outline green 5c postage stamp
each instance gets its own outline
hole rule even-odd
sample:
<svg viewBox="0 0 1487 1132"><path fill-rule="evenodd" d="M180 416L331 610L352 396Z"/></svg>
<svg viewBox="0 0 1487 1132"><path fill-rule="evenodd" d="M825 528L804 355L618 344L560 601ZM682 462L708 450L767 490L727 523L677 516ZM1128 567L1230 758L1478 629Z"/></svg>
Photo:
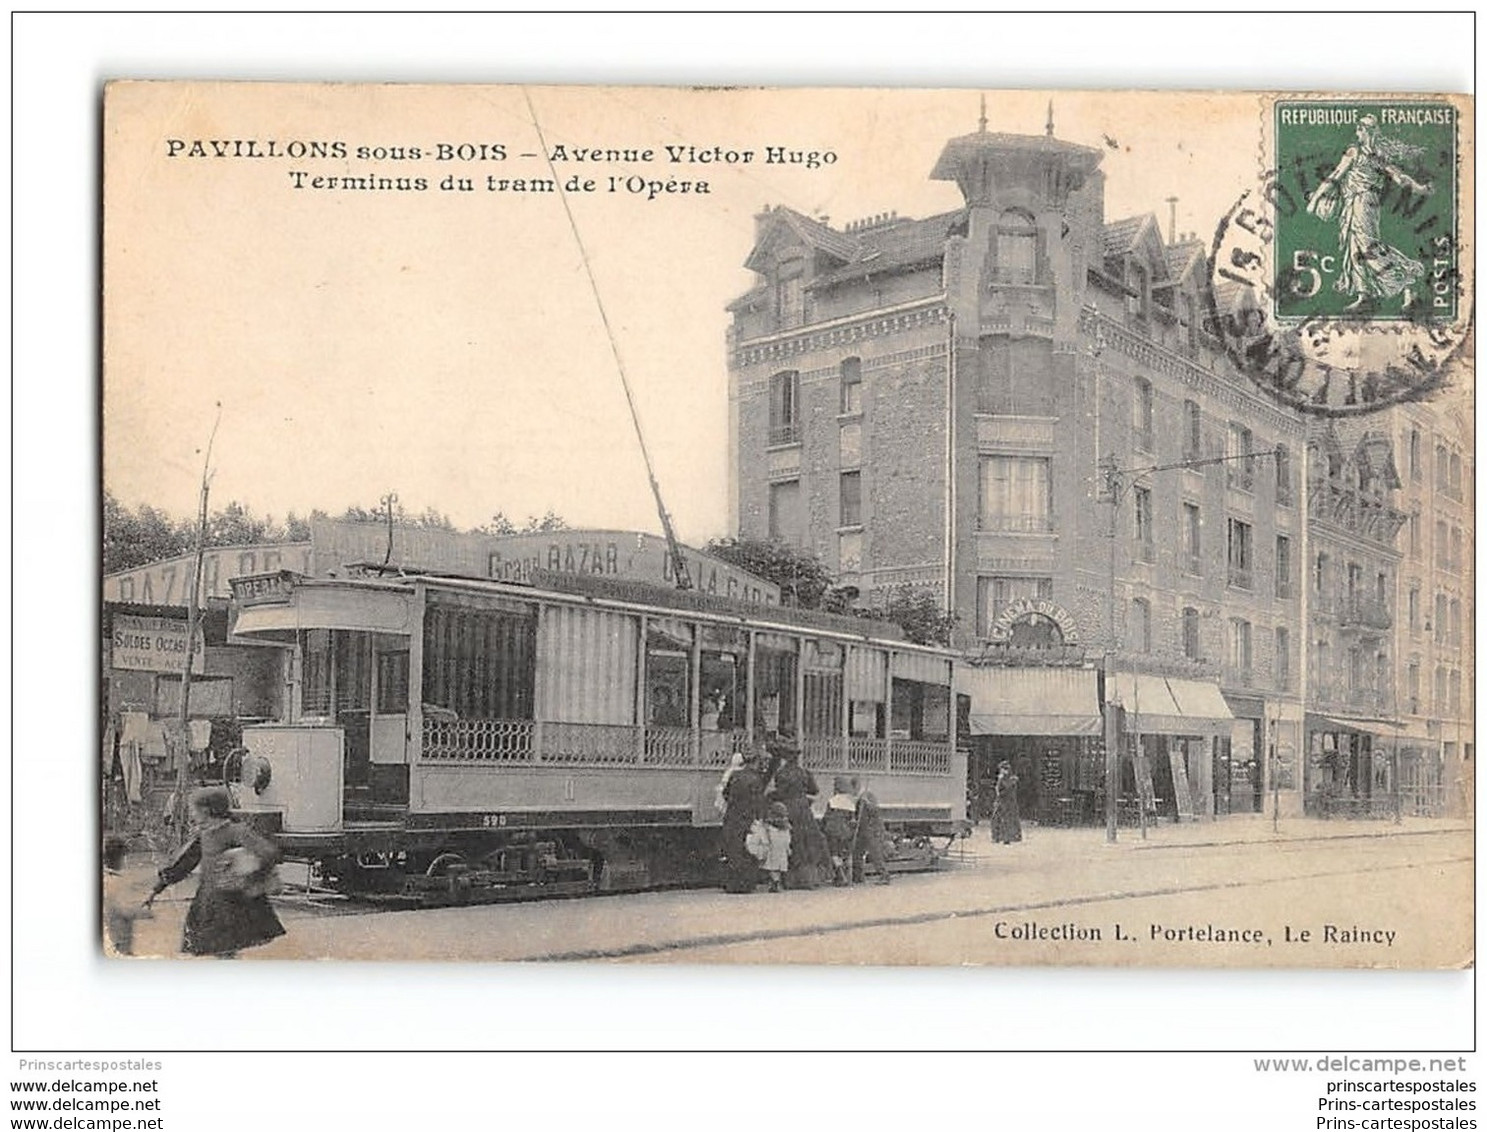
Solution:
<svg viewBox="0 0 1487 1132"><path fill-rule="evenodd" d="M1325 101L1279 101L1274 105L1275 317L1282 319L1334 318L1339 320L1450 322L1456 318L1461 286L1457 216L1458 112L1450 102L1361 100Z"/></svg>

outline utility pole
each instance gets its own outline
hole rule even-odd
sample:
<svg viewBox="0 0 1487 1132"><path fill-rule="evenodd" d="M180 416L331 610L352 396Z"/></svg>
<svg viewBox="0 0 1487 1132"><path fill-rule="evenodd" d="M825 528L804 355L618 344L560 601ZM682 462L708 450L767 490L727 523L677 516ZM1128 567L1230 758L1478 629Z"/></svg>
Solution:
<svg viewBox="0 0 1487 1132"><path fill-rule="evenodd" d="M1119 784L1119 734L1114 699L1116 640L1115 616L1117 517L1119 508L1120 472L1114 456L1108 455L1100 459L1099 468L1102 474L1101 494L1109 502L1107 603L1107 638L1104 656L1105 710L1104 714L1106 802L1106 839L1114 844L1117 840Z"/></svg>
<svg viewBox="0 0 1487 1132"><path fill-rule="evenodd" d="M221 414L221 406L218 402L216 416L205 453L200 491L193 568L190 577L187 612L187 639L182 672L180 700L177 721L177 757L178 761L176 799L174 808L176 836L183 843L185 839L190 754L189 703L197 632L200 619L200 592L203 568L209 487L211 477L210 462L212 449Z"/></svg>
<svg viewBox="0 0 1487 1132"><path fill-rule="evenodd" d="M1278 749L1276 734L1279 721L1273 718L1268 723L1268 764L1270 771L1273 800L1273 832L1278 833L1280 812L1280 790L1277 759ZM1302 586L1306 586L1306 579L1302 578Z"/></svg>

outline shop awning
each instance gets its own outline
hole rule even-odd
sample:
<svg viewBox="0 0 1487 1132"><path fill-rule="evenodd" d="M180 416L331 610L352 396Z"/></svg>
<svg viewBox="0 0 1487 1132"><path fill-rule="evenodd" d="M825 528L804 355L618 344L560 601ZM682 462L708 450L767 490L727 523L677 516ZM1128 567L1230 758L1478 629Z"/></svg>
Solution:
<svg viewBox="0 0 1487 1132"><path fill-rule="evenodd" d="M956 690L971 697L970 728L972 735L1037 735L1060 736L1099 735L1102 729L1094 670L1046 667L1010 668L961 668L956 675Z"/></svg>
<svg viewBox="0 0 1487 1132"><path fill-rule="evenodd" d="M1370 735L1391 740L1402 737L1404 730L1404 724L1388 720L1328 715L1308 713L1305 719L1308 731L1339 732Z"/></svg>
<svg viewBox="0 0 1487 1132"><path fill-rule="evenodd" d="M231 628L231 636L244 639L242 643L293 643L297 630L326 629L402 634L410 634L412 620L409 593L370 587L353 588L332 585L301 585L295 589L290 601L241 607Z"/></svg>
<svg viewBox="0 0 1487 1132"><path fill-rule="evenodd" d="M1147 734L1195 734L1227 730L1234 717L1217 685L1200 681L1140 673L1118 672L1114 674L1113 695L1107 689L1107 698L1123 707L1127 715L1127 729Z"/></svg>

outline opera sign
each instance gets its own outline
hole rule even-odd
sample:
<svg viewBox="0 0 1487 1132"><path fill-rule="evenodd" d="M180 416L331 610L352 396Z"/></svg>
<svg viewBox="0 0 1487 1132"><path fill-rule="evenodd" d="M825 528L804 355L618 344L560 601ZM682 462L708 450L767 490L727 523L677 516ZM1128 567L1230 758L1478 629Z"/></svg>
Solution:
<svg viewBox="0 0 1487 1132"><path fill-rule="evenodd" d="M1080 643L1077 628L1070 614L1062 607L1048 599L1015 599L1000 610L987 631L989 641L1021 647L1042 648L1056 648Z"/></svg>
<svg viewBox="0 0 1487 1132"><path fill-rule="evenodd" d="M113 618L110 663L114 669L181 673L187 648L187 626L184 620L126 615L117 615ZM197 626L196 644L192 659L192 671L198 674L205 671L205 651L202 630Z"/></svg>

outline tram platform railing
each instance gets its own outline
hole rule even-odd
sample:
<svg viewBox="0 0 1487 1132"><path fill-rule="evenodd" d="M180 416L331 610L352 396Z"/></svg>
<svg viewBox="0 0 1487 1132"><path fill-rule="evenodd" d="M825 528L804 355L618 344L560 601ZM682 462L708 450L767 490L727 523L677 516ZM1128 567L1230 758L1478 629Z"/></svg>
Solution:
<svg viewBox="0 0 1487 1132"><path fill-rule="evenodd" d="M454 720L425 718L420 758L425 761L507 765L549 764L575 766L725 767L734 753L748 750L751 745L747 731L707 731L684 728L550 721L471 718ZM827 772L943 775L951 772L951 748L945 741L852 737L807 737L801 744L802 764L811 770Z"/></svg>

